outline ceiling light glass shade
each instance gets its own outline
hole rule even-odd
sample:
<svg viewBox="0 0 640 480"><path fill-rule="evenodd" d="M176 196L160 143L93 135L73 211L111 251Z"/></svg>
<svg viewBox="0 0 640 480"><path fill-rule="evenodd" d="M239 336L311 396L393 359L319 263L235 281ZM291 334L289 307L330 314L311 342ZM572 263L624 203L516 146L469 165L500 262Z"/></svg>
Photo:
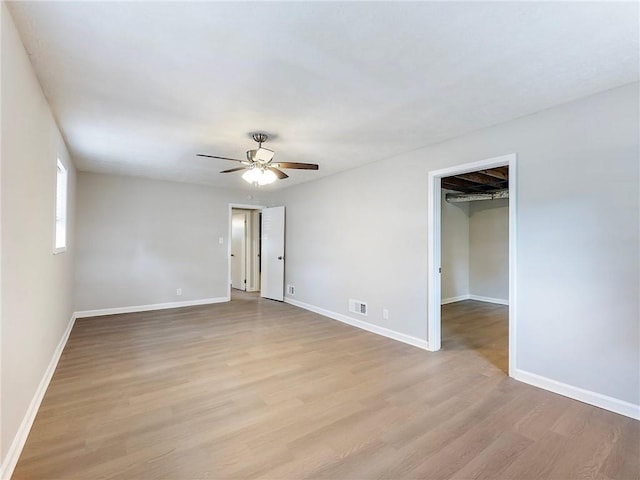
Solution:
<svg viewBox="0 0 640 480"><path fill-rule="evenodd" d="M259 185L265 185L273 183L277 178L277 177L273 171L269 170L265 170L261 172L263 173L262 174L258 181Z"/></svg>
<svg viewBox="0 0 640 480"><path fill-rule="evenodd" d="M249 183L257 183L259 178L260 176L261 178L261 173L259 168L250 168L252 169L246 171L242 176L243 179Z"/></svg>
<svg viewBox="0 0 640 480"><path fill-rule="evenodd" d="M247 171L242 175L242 178L249 183L254 183L260 185L266 185L274 182L278 178L273 171L269 170L264 170L258 167L254 167Z"/></svg>

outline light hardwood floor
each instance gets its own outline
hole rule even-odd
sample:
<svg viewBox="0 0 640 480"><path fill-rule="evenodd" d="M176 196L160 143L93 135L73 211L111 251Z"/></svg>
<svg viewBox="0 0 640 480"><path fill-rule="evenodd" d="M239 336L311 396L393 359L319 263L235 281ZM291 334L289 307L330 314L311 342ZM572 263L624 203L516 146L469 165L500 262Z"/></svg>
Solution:
<svg viewBox="0 0 640 480"><path fill-rule="evenodd" d="M251 295L236 295L232 303L77 320L16 469L14 479L107 479L284 478L365 479L374 478L475 479L635 479L639 477L640 423L630 419L514 381L507 377L507 308L468 300L443 307L443 351L431 353L324 318L289 305L258 299Z"/></svg>

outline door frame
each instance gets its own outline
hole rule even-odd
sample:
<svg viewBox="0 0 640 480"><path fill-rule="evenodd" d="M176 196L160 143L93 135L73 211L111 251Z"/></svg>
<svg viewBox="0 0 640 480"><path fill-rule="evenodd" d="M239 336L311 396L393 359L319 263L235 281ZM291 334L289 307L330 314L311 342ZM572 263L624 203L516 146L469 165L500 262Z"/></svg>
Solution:
<svg viewBox="0 0 640 480"><path fill-rule="evenodd" d="M516 330L517 326L516 305L516 285L517 257L516 253L517 233L516 227L517 209L517 153L513 153L491 158L428 172L428 310L427 314L428 350L433 351L440 350L441 346L441 195L441 178L449 176L502 166L509 166L509 299L509 376L513 377L516 371Z"/></svg>
<svg viewBox="0 0 640 480"><path fill-rule="evenodd" d="M254 210L261 211L266 206L258 205L253 205L233 203L228 203L228 224L227 247L227 297L230 302L231 298L231 265L232 221L233 209Z"/></svg>

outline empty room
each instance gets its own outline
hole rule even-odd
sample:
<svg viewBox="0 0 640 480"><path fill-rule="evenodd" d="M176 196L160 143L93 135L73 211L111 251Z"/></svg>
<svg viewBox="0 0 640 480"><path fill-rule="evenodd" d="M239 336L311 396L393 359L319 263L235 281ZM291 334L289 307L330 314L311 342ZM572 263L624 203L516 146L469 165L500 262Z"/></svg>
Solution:
<svg viewBox="0 0 640 480"><path fill-rule="evenodd" d="M84 2L1 1L0 340L0 479L468 479L640 479L640 6L638 2Z"/></svg>

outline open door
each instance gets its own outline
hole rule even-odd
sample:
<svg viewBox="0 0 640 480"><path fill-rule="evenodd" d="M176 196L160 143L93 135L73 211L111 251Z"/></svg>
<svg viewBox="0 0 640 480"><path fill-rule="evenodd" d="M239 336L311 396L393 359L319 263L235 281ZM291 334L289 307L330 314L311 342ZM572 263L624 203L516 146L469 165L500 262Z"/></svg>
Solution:
<svg viewBox="0 0 640 480"><path fill-rule="evenodd" d="M261 279L261 297L281 301L284 299L284 254L285 232L285 206L265 208L262 211L262 238L261 261L262 266Z"/></svg>

